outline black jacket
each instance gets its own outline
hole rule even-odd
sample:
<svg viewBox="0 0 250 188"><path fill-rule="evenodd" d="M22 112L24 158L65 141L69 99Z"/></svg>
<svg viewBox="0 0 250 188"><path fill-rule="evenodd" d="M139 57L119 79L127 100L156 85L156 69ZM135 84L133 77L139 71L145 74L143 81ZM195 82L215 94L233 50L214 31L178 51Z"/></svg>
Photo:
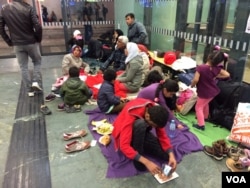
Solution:
<svg viewBox="0 0 250 188"><path fill-rule="evenodd" d="M21 0L14 0L12 3L6 4L2 6L2 9L0 15L0 34L4 40L9 46L16 45L24 45L33 44L37 42L41 42L42 38L42 28L38 20L37 16L33 7L26 3ZM7 26L9 31L10 35L8 35L5 29L5 25Z"/></svg>
<svg viewBox="0 0 250 188"><path fill-rule="evenodd" d="M112 83L104 80L104 81L101 86L98 92L97 102L99 109L103 112L107 112L112 105L118 105L120 102L120 97L119 97L115 95L114 86Z"/></svg>

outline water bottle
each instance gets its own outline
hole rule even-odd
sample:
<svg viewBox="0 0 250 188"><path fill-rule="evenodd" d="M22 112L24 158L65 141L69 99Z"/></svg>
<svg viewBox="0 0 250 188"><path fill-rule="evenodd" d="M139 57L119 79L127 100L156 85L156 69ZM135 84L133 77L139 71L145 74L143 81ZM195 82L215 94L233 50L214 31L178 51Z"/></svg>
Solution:
<svg viewBox="0 0 250 188"><path fill-rule="evenodd" d="M169 126L169 134L168 134L170 138L174 138L176 135L176 124L174 119L172 119Z"/></svg>

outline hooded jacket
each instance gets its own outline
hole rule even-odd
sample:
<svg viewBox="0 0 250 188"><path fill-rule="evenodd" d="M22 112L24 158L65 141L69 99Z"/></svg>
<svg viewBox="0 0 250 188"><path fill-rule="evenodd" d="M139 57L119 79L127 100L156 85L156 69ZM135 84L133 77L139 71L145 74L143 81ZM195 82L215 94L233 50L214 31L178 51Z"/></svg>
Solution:
<svg viewBox="0 0 250 188"><path fill-rule="evenodd" d="M145 111L146 113L146 108L149 106L153 106L156 104L155 103L149 100L141 98L137 98L137 99L132 100L126 104L122 111L119 114L113 124L114 125L114 129L112 133L113 136L115 141L115 145L116 149L120 149L124 154L124 155L130 159L137 159L140 154L131 146L132 136L133 126L134 122L138 119L144 119ZM155 128L157 137L158 137L160 143L163 150L167 152L172 151L172 147L169 139L166 135L166 132L164 128Z"/></svg>
<svg viewBox="0 0 250 188"><path fill-rule="evenodd" d="M78 77L69 77L63 84L60 90L60 93L64 100L64 103L68 105L76 105L74 104L82 105L86 103L90 96L89 90L85 83Z"/></svg>
<svg viewBox="0 0 250 188"><path fill-rule="evenodd" d="M4 40L9 46L16 45L24 45L33 44L37 42L41 42L42 38L42 28L39 22L36 14L35 11L32 6L26 3L21 0L13 0L13 2L3 5L0 15L0 34ZM7 25L10 35L10 36L6 33L5 26Z"/></svg>

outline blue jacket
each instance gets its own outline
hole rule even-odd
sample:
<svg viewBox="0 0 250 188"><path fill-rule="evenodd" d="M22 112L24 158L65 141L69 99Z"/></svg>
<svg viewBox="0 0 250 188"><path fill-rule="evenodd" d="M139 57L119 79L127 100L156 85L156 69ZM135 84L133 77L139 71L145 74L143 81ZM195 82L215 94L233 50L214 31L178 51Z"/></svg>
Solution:
<svg viewBox="0 0 250 188"><path fill-rule="evenodd" d="M111 82L105 81L104 81L101 86L98 92L97 101L98 106L101 111L103 112L107 112L112 105L118 105L120 102L120 98L117 96L115 96L114 87L114 86Z"/></svg>

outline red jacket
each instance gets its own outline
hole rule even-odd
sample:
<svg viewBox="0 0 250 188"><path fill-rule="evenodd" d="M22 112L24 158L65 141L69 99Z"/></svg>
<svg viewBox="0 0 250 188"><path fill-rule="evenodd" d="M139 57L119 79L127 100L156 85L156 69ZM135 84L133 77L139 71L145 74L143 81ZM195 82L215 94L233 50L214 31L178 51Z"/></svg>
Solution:
<svg viewBox="0 0 250 188"><path fill-rule="evenodd" d="M120 113L114 122L114 129L112 134L115 140L115 145L116 149L120 149L125 155L127 157L130 159L135 159L135 158L138 154L138 152L131 147L132 133L133 125L136 119L144 119L145 112L147 106L152 106L156 104L150 100L141 98L136 98L128 103ZM155 127L157 136L164 151L171 150L172 150L172 145L171 147L170 139L167 137L166 132L164 128L156 128Z"/></svg>

